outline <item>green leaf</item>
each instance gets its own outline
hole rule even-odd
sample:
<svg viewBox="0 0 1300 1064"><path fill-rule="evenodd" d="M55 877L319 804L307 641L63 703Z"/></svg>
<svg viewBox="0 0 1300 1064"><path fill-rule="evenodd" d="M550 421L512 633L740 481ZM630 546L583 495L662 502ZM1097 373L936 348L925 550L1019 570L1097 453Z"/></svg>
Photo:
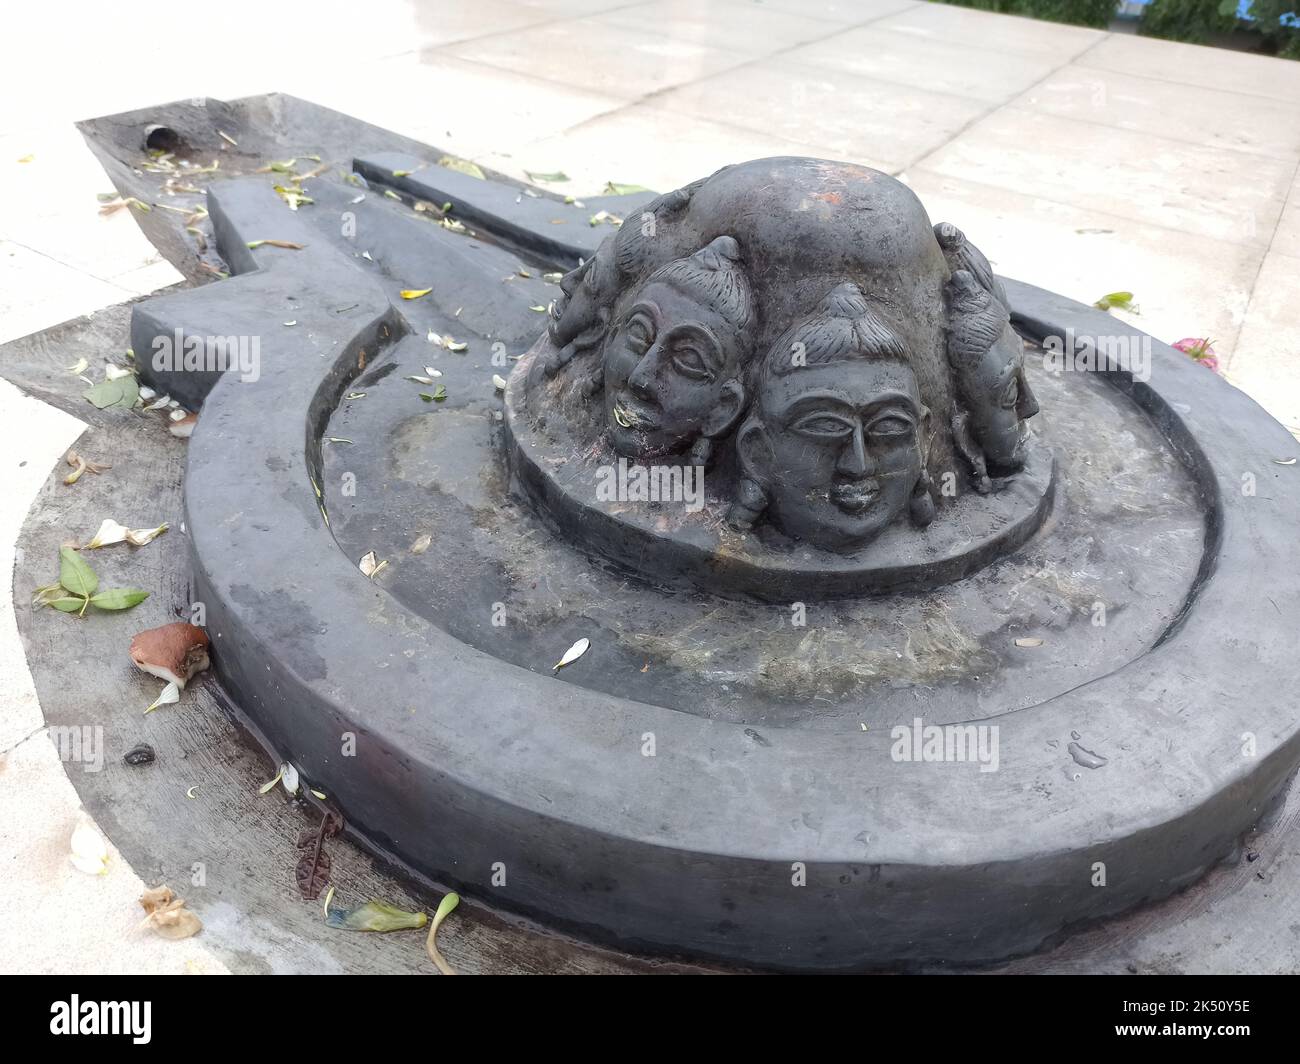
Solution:
<svg viewBox="0 0 1300 1064"><path fill-rule="evenodd" d="M605 194L618 195L623 195L639 193L649 193L651 190L639 185L619 183L611 181L607 183L605 190Z"/></svg>
<svg viewBox="0 0 1300 1064"><path fill-rule="evenodd" d="M150 593L139 589L113 588L104 591L92 596L90 600L92 605L104 610L121 610L131 608L148 598Z"/></svg>
<svg viewBox="0 0 1300 1064"><path fill-rule="evenodd" d="M486 179L483 171L477 165L470 161L447 155L438 160L438 165L482 180Z"/></svg>
<svg viewBox="0 0 1300 1064"><path fill-rule="evenodd" d="M1126 310L1136 310L1134 303L1133 305L1134 293L1125 291L1118 291L1103 296L1094 303L1095 307L1102 310L1108 310L1115 308Z"/></svg>
<svg viewBox="0 0 1300 1064"><path fill-rule="evenodd" d="M568 175L561 171L549 173L532 172L525 170L526 174L530 180L544 182L567 182L569 179Z"/></svg>
<svg viewBox="0 0 1300 1064"><path fill-rule="evenodd" d="M139 398L139 387L134 374L128 374L112 380L106 380L94 385L84 393L83 397L99 409L121 406L128 408L134 407Z"/></svg>
<svg viewBox="0 0 1300 1064"><path fill-rule="evenodd" d="M350 910L333 909L328 912L326 924L334 928L355 931L384 932L424 927L429 920L425 912L408 912L374 898L357 908Z"/></svg>
<svg viewBox="0 0 1300 1064"><path fill-rule="evenodd" d="M79 596L67 596L44 600L42 604L51 606L62 612L69 613L80 612L84 607L87 600Z"/></svg>
<svg viewBox="0 0 1300 1064"><path fill-rule="evenodd" d="M63 547L60 551L61 564L60 575L60 584L66 589L76 595L86 598L93 596L98 588L98 578L87 562L72 547Z"/></svg>

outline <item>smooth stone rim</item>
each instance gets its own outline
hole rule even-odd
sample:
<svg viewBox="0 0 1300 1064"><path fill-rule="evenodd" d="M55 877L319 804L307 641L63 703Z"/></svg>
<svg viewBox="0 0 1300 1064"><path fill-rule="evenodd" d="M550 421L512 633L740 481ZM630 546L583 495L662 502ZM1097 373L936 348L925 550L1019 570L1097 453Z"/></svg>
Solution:
<svg viewBox="0 0 1300 1064"><path fill-rule="evenodd" d="M728 724L588 690L564 677L509 665L454 640L368 582L332 540L310 480L321 417L348 382L359 348L401 330L400 316L379 293L357 290L355 270L322 254L311 259L266 256L257 279L285 269L300 297L330 300L342 284L363 306L347 320L294 331L256 383L223 377L211 391L190 447L186 502L196 599L206 602L217 672L258 727L376 848L394 854L418 872L495 903L623 946L807 970L994 961L1034 949L1072 925L1114 914L1185 887L1226 854L1276 797L1300 761L1300 710L1290 695L1300 674L1292 644L1300 619L1300 579L1292 548L1300 498L1284 480L1298 471L1272 462L1295 454L1295 440L1247 396L1156 340L1151 381L1109 376L1159 426L1193 474L1210 518L1198 587L1156 647L1106 677L1000 719L1000 770L892 761L887 733L829 734ZM1022 283L1007 282L1018 325L1025 333L1145 336L1109 316ZM183 324L192 298L240 279L148 303L158 324ZM1076 769L1065 748L1074 731L1109 758L1101 769ZM256 317L255 283L235 311ZM1109 869L1107 888L1093 886L1097 861ZM266 216L285 229L283 207L268 203ZM1240 490L1246 471L1260 482L1253 497ZM355 735L356 757L340 753L344 735ZM496 864L506 867L506 885L490 885ZM1254 736L1254 756L1243 756L1243 735ZM654 737L655 757L642 756L647 734Z"/></svg>

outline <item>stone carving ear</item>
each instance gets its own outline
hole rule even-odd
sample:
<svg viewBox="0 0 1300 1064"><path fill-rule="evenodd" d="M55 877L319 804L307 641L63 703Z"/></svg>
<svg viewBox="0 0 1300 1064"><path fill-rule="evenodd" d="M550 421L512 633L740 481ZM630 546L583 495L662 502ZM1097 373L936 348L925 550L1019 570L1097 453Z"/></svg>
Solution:
<svg viewBox="0 0 1300 1064"><path fill-rule="evenodd" d="M931 489L931 482L928 465L932 441L932 418L928 407L923 406L920 429L921 448L921 470L909 501L909 516L916 527L924 527L930 524L936 515L936 509Z"/></svg>
<svg viewBox="0 0 1300 1064"><path fill-rule="evenodd" d="M740 472L735 498L728 512L727 522L733 529L750 530L767 508L768 500L764 482L771 459L766 440L762 421L755 417L749 417L742 426L735 438L735 446Z"/></svg>
<svg viewBox="0 0 1300 1064"><path fill-rule="evenodd" d="M991 482L987 472L987 463L982 449L976 443L970 430L968 413L959 406L955 405L955 412L951 419L951 427L954 446L971 468L973 486L979 494L988 494L991 489Z"/></svg>
<svg viewBox="0 0 1300 1064"><path fill-rule="evenodd" d="M707 438L715 439L726 434L734 427L744 410L745 402L745 388L740 378L733 378L724 384L718 397L717 404L705 419L701 428L701 435Z"/></svg>

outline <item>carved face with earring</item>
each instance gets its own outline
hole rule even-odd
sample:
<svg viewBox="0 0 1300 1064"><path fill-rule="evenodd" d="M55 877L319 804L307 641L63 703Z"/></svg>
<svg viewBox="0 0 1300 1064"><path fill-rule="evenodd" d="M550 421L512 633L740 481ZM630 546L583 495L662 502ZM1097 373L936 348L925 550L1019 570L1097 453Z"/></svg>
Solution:
<svg viewBox="0 0 1300 1064"><path fill-rule="evenodd" d="M647 458L691 448L693 461L705 462L712 440L732 430L746 403L743 370L752 349L755 314L751 289L742 268L739 247L734 239L723 235L690 257L669 262L652 273L628 299L606 342L603 361L607 428L615 449L626 456Z"/></svg>
<svg viewBox="0 0 1300 1064"><path fill-rule="evenodd" d="M1011 327L1006 307L967 270L955 271L948 285L949 313L948 355L956 386L958 408L953 425L955 445L972 462L978 490L988 491L988 476L1010 473L1024 466L1029 440L1027 421L1040 409L1024 375L1024 345Z"/></svg>
<svg viewBox="0 0 1300 1064"><path fill-rule="evenodd" d="M845 552L867 544L907 510L916 524L928 524L935 512L925 468L931 420L901 342L871 310L858 287L845 283L831 292L811 318L788 331L771 349L759 367L755 405L739 431L736 445L742 476L740 496L730 515L733 523L747 528L763 511L782 532L817 546Z"/></svg>
<svg viewBox="0 0 1300 1064"><path fill-rule="evenodd" d="M955 384L956 402L952 422L954 444L972 466L977 491L990 491L990 475L1008 474L1024 466L1030 437L1026 421L1040 410L1024 373L1024 346L1011 326L1005 291L986 259L956 227L941 222L934 231L952 272L946 291L948 307L948 334L947 353Z"/></svg>

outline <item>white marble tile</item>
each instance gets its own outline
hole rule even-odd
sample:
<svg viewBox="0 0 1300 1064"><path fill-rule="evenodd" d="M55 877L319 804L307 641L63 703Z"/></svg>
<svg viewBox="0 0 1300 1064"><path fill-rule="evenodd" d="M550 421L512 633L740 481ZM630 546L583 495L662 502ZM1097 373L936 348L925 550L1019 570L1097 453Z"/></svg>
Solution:
<svg viewBox="0 0 1300 1064"><path fill-rule="evenodd" d="M918 164L925 169L971 180L1220 241L1264 247L1270 240L1295 169L1294 161L1193 144L1046 114L1018 105L1009 105L984 118Z"/></svg>

